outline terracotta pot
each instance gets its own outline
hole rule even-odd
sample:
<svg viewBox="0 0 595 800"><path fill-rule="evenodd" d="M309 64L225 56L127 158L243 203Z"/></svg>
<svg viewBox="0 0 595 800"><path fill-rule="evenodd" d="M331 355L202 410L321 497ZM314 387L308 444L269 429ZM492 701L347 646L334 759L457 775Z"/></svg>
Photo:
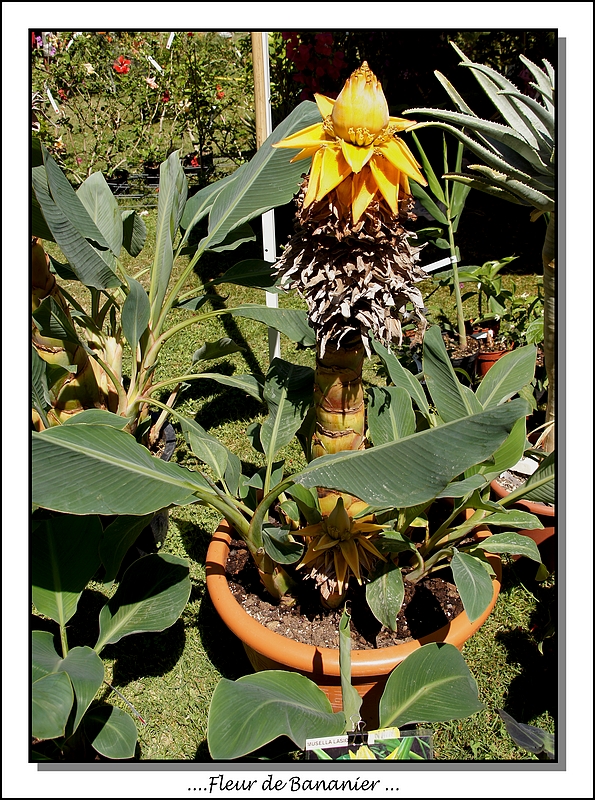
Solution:
<svg viewBox="0 0 595 800"><path fill-rule="evenodd" d="M475 363L476 376L483 377L494 364L498 360L510 350L503 349L498 351L480 351L477 356Z"/></svg>
<svg viewBox="0 0 595 800"><path fill-rule="evenodd" d="M555 569L557 561L557 543L555 535L556 530L555 523L555 507L543 503L526 500L519 500L512 504L514 508L531 513L537 516L545 527L537 530L527 529L518 531L521 535L528 536L537 544L543 562L550 573ZM498 500L502 500L510 493L495 478L490 485L492 493ZM521 556L514 556L513 560L518 560Z"/></svg>
<svg viewBox="0 0 595 800"><path fill-rule="evenodd" d="M214 535L207 551L206 578L209 595L221 619L240 640L255 671L278 669L300 672L316 683L327 695L335 712L342 709L338 649L318 647L301 643L285 637L268 629L246 613L229 589L225 571L231 537L229 525L224 521L220 525ZM390 672L411 653L430 642L448 642L461 649L466 641L482 626L494 608L501 587L501 563L498 556L487 555L497 575L493 582L494 591L492 601L484 613L472 623L464 611L448 624L431 634L399 645L372 650L352 650L352 683L364 700L360 714L369 727L377 724L378 703ZM478 531L478 536L489 536L489 531Z"/></svg>

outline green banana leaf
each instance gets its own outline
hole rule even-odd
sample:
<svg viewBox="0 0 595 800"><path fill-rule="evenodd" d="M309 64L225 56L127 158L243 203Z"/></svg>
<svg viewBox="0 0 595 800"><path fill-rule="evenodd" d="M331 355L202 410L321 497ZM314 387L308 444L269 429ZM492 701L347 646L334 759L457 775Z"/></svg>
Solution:
<svg viewBox="0 0 595 800"><path fill-rule="evenodd" d="M395 441L415 433L415 415L409 394L403 387L373 387L367 390L368 397L367 410L367 419L372 443L376 446Z"/></svg>
<svg viewBox="0 0 595 800"><path fill-rule="evenodd" d="M88 647L76 647L71 649L63 660L58 656L54 648L52 634L44 631L32 631L32 662L34 677L63 672L67 673L73 688L76 701L75 713L71 722L68 726L68 735L74 733L104 680L104 668L103 663L95 651Z"/></svg>
<svg viewBox="0 0 595 800"><path fill-rule="evenodd" d="M209 214L209 225L207 239L209 248L223 241L231 230L277 206L286 204L297 193L302 175L309 167L308 160L291 163L286 150L272 148L272 144L296 131L322 120L316 104L305 100L274 130L247 165L243 165L234 175L234 180L229 182L217 195Z"/></svg>
<svg viewBox="0 0 595 800"><path fill-rule="evenodd" d="M136 745L138 736L136 726L130 715L118 708L107 704L103 704L90 710L84 718L84 728L86 736L96 751L107 758L114 759L130 759L135 755Z"/></svg>
<svg viewBox="0 0 595 800"><path fill-rule="evenodd" d="M530 406L520 398L506 404L423 431L394 442L356 452L348 452L316 459L298 475L292 476L295 482L308 488L317 486L348 492L374 506L408 507L430 501L446 488L450 481L475 464L485 461L503 444L517 419L526 416Z"/></svg>
<svg viewBox="0 0 595 800"><path fill-rule="evenodd" d="M201 474L155 458L130 435L109 425L84 423L52 427L42 432L32 434L32 501L38 506L77 515L98 514L120 514L145 515L165 508L173 504L180 505L196 501L195 491L212 494L209 484Z"/></svg>
<svg viewBox="0 0 595 800"><path fill-rule="evenodd" d="M207 741L212 758L216 760L226 760L238 758L251 752L281 736L288 736L301 749L305 748L306 739L338 735L344 732L346 722L344 712L333 713L330 702L326 696L312 681L300 674L281 670L268 670L245 676L233 681L223 678L215 689L209 710L207 729Z"/></svg>
<svg viewBox="0 0 595 800"><path fill-rule="evenodd" d="M266 377L263 396L269 412L260 429L260 438L267 460L270 464L280 449L290 443L301 424L312 403L314 383L314 371L309 367L295 365L276 357L271 363Z"/></svg>
<svg viewBox="0 0 595 800"><path fill-rule="evenodd" d="M477 685L459 651L451 644L427 644L408 656L390 675L379 705L380 727L401 727L407 724L437 722L468 717L484 707L479 701Z"/></svg>
<svg viewBox="0 0 595 800"><path fill-rule="evenodd" d="M126 636L136 633L162 631L174 624L182 612L189 598L191 589L188 562L184 559L169 554L161 553L147 555L134 562L126 571L115 594L101 610L99 618L99 637L94 649L98 654L108 644L116 643Z"/></svg>
<svg viewBox="0 0 595 800"><path fill-rule="evenodd" d="M103 236L107 244L114 255L119 256L123 241L123 224L122 215L117 202L104 177L101 172L95 172L88 177L76 191L76 195L86 209L89 215Z"/></svg>
<svg viewBox="0 0 595 800"><path fill-rule="evenodd" d="M99 517L59 516L40 521L31 534L31 564L32 598L37 610L63 627L75 614L80 596L100 565L99 546L103 531Z"/></svg>
<svg viewBox="0 0 595 800"><path fill-rule="evenodd" d="M64 735L74 699L74 694L71 682L66 672L57 672L46 675L33 683L31 698L32 726L31 732L33 736L39 739L51 739Z"/></svg>

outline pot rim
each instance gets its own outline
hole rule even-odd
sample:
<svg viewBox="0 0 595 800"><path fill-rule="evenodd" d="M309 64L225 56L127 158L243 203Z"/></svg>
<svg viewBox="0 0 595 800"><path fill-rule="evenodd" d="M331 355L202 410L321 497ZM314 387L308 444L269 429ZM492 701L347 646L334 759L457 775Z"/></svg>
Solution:
<svg viewBox="0 0 595 800"><path fill-rule="evenodd" d="M208 549L206 563L206 579L208 592L219 615L228 628L249 648L275 661L281 661L290 668L307 674L320 673L330 676L340 677L339 650L301 643L270 630L249 615L235 599L229 588L225 572L225 565L228 557L231 527L224 519L215 532ZM496 574L493 580L493 597L487 608L479 618L472 622L464 611L443 627L426 636L396 645L375 649L351 651L351 669L353 678L367 677L390 671L410 654L425 644L433 642L447 642L461 649L463 645L485 622L495 606L501 587L502 571L500 558L496 555L486 554ZM477 531L481 537L492 535L488 529Z"/></svg>
<svg viewBox="0 0 595 800"><path fill-rule="evenodd" d="M536 501L520 499L515 502L515 505L521 505L533 514L548 517L555 517L555 505L550 505ZM511 493L501 485L497 479L493 479L490 484L492 491L497 495L498 499L503 499Z"/></svg>

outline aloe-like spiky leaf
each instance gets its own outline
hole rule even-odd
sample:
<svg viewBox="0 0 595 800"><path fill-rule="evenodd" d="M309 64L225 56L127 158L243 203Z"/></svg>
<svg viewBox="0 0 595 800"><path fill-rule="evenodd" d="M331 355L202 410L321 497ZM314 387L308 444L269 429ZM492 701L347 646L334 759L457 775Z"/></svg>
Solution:
<svg viewBox="0 0 595 800"><path fill-rule="evenodd" d="M520 204L526 206L530 205L519 197L499 187L493 186L487 179L461 174L449 173L446 177L470 187L484 192L516 204Z"/></svg>
<svg viewBox="0 0 595 800"><path fill-rule="evenodd" d="M553 200L543 193L533 188L528 184L497 172L483 165L470 165L470 169L486 176L491 184L499 187L519 197L528 204L547 212L555 211L555 204Z"/></svg>
<svg viewBox="0 0 595 800"><path fill-rule="evenodd" d="M536 87L541 94L546 96L553 104L553 98L555 79L554 81L553 69L545 59L543 63L551 68L552 74L550 77L546 72L524 55L520 53L519 58L533 76L537 84Z"/></svg>
<svg viewBox="0 0 595 800"><path fill-rule="evenodd" d="M552 139L555 135L555 117L554 113L546 108L535 99L522 93L517 90L507 90L500 93L500 94L514 98L520 101L532 111L542 124L546 131Z"/></svg>

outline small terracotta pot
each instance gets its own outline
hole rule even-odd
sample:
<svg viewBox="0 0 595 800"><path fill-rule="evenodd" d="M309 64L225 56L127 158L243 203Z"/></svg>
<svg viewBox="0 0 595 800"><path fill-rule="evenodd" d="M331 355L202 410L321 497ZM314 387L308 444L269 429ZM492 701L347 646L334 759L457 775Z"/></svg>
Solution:
<svg viewBox="0 0 595 800"><path fill-rule="evenodd" d="M480 351L475 362L476 375L481 377L485 376L494 363L507 353L509 350L504 349L499 351Z"/></svg>
<svg viewBox="0 0 595 800"><path fill-rule="evenodd" d="M206 578L209 595L221 619L240 640L255 671L278 669L300 672L317 684L329 698L334 711L342 710L342 705L338 649L318 647L301 643L273 632L246 613L231 593L224 573L231 539L229 526L224 520L214 534L207 552L206 567ZM472 623L464 611L442 628L427 636L398 645L376 649L351 651L351 681L364 701L360 714L368 726L377 725L378 703L390 672L411 653L430 642L445 642L455 645L460 651L468 639L483 625L494 608L501 586L501 562L499 557L487 554L496 574L493 584L493 598L485 612ZM479 537L490 536L490 531L477 531Z"/></svg>

